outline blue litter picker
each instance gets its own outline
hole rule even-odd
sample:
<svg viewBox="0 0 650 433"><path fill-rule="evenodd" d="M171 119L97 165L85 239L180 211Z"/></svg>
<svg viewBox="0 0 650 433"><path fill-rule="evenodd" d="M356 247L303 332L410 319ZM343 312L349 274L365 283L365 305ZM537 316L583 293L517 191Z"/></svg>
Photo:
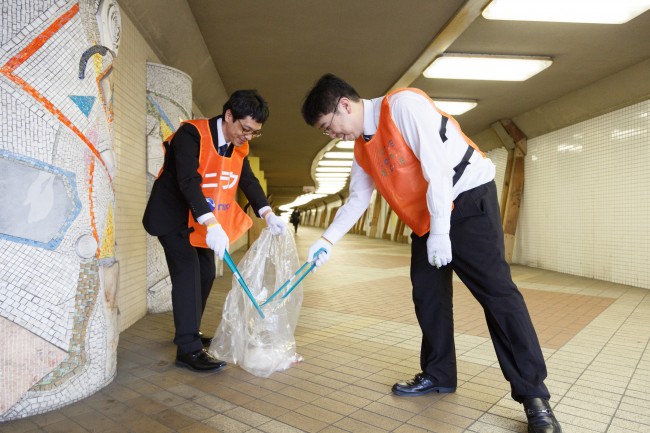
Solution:
<svg viewBox="0 0 650 433"><path fill-rule="evenodd" d="M266 318L261 308L266 305L280 294L284 292L280 299L285 299L315 267L315 261L306 261L286 282L281 285L279 289L269 296L264 303L260 306L253 295L238 269L228 252L229 251L225 251L224 261L230 269L261 317ZM317 256L326 250L322 248L317 251L316 256Z"/></svg>
<svg viewBox="0 0 650 433"><path fill-rule="evenodd" d="M227 250L225 251L224 260L227 265L233 273L235 277L244 290L246 294L253 304L259 314L262 318L266 318L265 317L259 305L255 299L243 278L237 267L233 261Z"/></svg>
<svg viewBox="0 0 650 433"><path fill-rule="evenodd" d="M280 299L286 298L298 285L315 267L315 261L311 262L307 261L295 272L293 276L288 279L282 286L271 295L267 299L262 305L263 307L284 291L284 290L288 285L289 287L284 294ZM320 248L317 252L315 256L317 256L323 252L325 252L325 248Z"/></svg>

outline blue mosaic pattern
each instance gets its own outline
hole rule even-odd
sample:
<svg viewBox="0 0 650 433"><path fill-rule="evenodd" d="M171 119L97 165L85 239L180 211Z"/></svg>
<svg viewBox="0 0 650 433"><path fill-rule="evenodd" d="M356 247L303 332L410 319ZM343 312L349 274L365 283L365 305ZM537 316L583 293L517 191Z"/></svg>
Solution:
<svg viewBox="0 0 650 433"><path fill-rule="evenodd" d="M81 203L77 195L75 174L49 164L0 149L0 169L5 175L0 183L3 189L12 190L12 194L3 194L0 198L0 239L5 239L51 250L56 249L70 226L81 210ZM29 184L25 183L26 178L35 177L40 170L54 175L59 186L58 190L65 193L53 198L58 205L54 206L54 211L63 209L63 213L53 216L51 211L47 216L47 221L50 225L49 231L42 233L49 228L42 223L37 227L24 226L30 222L25 220L26 211L18 207L26 204L7 201L17 197L24 197ZM15 236L8 233L17 230L32 235L32 238ZM46 237L51 236L49 240L38 240L33 238L38 234L38 229L42 229L40 233ZM21 175L19 180L6 174ZM16 190L22 186L18 181L22 182L25 191ZM52 223L57 226L57 218L59 227L52 227Z"/></svg>

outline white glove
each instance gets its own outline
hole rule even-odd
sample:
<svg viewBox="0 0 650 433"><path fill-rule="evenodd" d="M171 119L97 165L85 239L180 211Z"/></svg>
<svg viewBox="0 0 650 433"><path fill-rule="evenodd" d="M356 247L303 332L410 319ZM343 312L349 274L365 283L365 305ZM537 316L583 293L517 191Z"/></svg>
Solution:
<svg viewBox="0 0 650 433"><path fill-rule="evenodd" d="M272 235L283 235L286 231L286 225L284 221L279 217L272 212L268 212L264 217L267 223L268 228L269 228Z"/></svg>
<svg viewBox="0 0 650 433"><path fill-rule="evenodd" d="M307 261L315 263L316 267L322 266L330 257L331 250L333 246L330 242L321 237L311 246L308 252L308 257ZM320 249L325 249L322 251L315 258L315 256Z"/></svg>
<svg viewBox="0 0 650 433"><path fill-rule="evenodd" d="M206 242L209 248L213 250L222 261L226 253L224 252L228 250L229 244L229 240L228 236L220 224L216 223L211 225L207 229Z"/></svg>
<svg viewBox="0 0 650 433"><path fill-rule="evenodd" d="M448 264L452 261L452 252L449 234L429 234L427 241L427 251L429 263L437 268L439 268Z"/></svg>

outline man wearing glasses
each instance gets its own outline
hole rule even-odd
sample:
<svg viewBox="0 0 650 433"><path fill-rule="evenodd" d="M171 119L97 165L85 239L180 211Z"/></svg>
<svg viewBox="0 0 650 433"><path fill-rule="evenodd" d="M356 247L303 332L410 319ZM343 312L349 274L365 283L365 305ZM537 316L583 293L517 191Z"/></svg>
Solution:
<svg viewBox="0 0 650 433"><path fill-rule="evenodd" d="M431 393L454 393L457 387L457 379L453 319L453 297L452 272L456 273L483 308L494 347L504 376L510 382L512 398L523 405L527 416L529 433L562 433L548 401L551 395L544 383L547 372L539 342L522 295L512 280L508 263L504 260L504 241L494 179L495 167L463 132L455 120L439 110L425 93L417 89L401 89L376 99L363 99L346 81L327 73L310 90L301 108L304 120L332 138L355 140L349 197L321 238L309 248L308 259L319 266L329 259L333 246L356 222L367 208L375 187L404 223L412 229L410 277L416 316L423 334L420 357L421 370L413 378L393 385L392 392L399 396L419 396Z"/></svg>
<svg viewBox="0 0 650 433"><path fill-rule="evenodd" d="M247 156L249 149L248 140L261 136L261 128L269 115L268 103L254 90L238 90L233 93L223 107L222 115L213 118L186 121L164 142L165 154L163 166L153 186L143 219L143 224L148 233L158 238L164 250L172 283L172 300L175 331L174 342L177 346L176 365L198 371L214 371L222 368L227 364L211 356L204 348L210 344L211 338L203 336L200 331L200 322L215 276L215 254L222 260L229 244L245 233L253 223L236 201L237 187L241 189L255 211L256 215L264 218L272 234L279 235L285 232L286 224L273 213L265 194L251 168Z"/></svg>

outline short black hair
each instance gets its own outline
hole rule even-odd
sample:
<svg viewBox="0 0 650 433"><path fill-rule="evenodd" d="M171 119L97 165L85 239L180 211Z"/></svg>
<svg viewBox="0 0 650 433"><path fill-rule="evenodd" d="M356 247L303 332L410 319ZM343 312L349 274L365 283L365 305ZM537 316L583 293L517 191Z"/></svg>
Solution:
<svg viewBox="0 0 650 433"><path fill-rule="evenodd" d="M222 115L224 115L229 108L233 116L234 120L243 119L249 116L258 123L264 124L270 115L268 104L264 98L255 89L249 89L245 90L238 90L233 93L223 106L223 110Z"/></svg>
<svg viewBox="0 0 650 433"><path fill-rule="evenodd" d="M301 112L304 120L308 125L313 126L324 115L334 111L338 100L342 97L346 97L355 102L360 100L360 96L352 86L340 78L331 73L327 73L320 78L306 96L302 106Z"/></svg>

